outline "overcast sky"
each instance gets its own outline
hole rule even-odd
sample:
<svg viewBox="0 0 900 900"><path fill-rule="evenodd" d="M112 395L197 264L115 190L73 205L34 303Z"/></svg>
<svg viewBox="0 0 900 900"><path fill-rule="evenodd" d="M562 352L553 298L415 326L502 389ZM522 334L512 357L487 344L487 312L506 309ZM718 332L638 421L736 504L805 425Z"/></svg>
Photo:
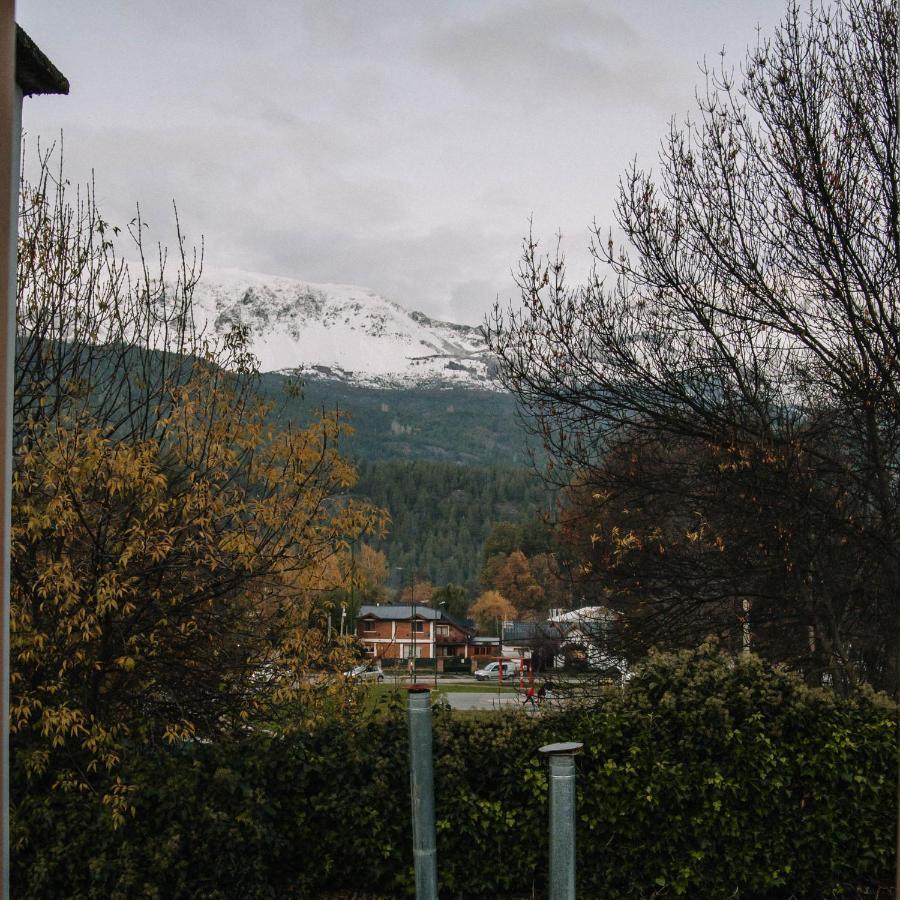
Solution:
<svg viewBox="0 0 900 900"><path fill-rule="evenodd" d="M497 295L504 301L515 293L510 274L532 215L536 234L549 240L560 229L575 276L586 270L588 225L612 225L616 181L632 157L651 167L669 118L691 112L702 57L715 60L723 46L736 64L759 27L768 34L783 14L785 0L256 0L18 0L17 19L72 83L68 98L32 97L25 105L26 154L63 134L67 177L74 182L95 175L104 218L123 225L132 218L136 201L156 237L165 237L173 198L190 240L205 239L207 263L324 282L357 283L441 319L478 324Z"/></svg>

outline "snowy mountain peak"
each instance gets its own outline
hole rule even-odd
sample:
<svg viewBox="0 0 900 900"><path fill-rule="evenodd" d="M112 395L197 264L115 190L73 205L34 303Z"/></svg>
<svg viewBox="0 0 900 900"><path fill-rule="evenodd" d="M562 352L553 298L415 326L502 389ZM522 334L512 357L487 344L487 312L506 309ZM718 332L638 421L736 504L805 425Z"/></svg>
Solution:
<svg viewBox="0 0 900 900"><path fill-rule="evenodd" d="M220 336L237 324L250 328L252 351L259 359L261 371L297 372L303 376L337 379L372 386L412 387L430 384L501 390L495 378L495 365L479 328L433 320L421 312L411 312L372 291L352 285L310 283L294 279L226 269L205 270L194 294L196 320Z"/></svg>

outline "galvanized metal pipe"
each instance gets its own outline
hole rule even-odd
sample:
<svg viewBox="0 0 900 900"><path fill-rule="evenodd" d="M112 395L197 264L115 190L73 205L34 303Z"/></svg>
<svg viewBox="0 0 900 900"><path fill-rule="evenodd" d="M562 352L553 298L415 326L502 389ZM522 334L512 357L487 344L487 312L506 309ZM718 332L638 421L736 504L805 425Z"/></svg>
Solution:
<svg viewBox="0 0 900 900"><path fill-rule="evenodd" d="M437 900L436 843L435 813L433 775L432 722L430 691L426 685L410 687L408 694L409 748L410 754L410 779L416 896L417 900Z"/></svg>
<svg viewBox="0 0 900 900"><path fill-rule="evenodd" d="M575 900L576 894L576 775L575 756L582 748L582 743L569 742L547 745L539 749L549 757L549 900Z"/></svg>

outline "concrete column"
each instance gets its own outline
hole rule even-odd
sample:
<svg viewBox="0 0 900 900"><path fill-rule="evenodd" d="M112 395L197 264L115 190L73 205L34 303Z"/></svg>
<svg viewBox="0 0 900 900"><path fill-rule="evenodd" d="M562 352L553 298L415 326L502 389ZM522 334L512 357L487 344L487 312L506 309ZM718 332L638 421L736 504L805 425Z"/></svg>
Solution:
<svg viewBox="0 0 900 900"><path fill-rule="evenodd" d="M0 218L3 222L0 226L0 289L3 293L0 308L0 620L0 754L0 896L5 900L9 897L9 650L11 519L13 432L12 412L13 408L16 305L17 229L20 159L22 95L15 78L16 37L13 0L0 0L0 144Z"/></svg>

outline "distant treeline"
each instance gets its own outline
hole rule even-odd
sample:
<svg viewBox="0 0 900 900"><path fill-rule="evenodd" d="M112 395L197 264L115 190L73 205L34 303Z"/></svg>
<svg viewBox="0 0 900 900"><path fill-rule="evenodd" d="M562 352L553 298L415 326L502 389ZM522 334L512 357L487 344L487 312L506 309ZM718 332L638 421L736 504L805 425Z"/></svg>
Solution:
<svg viewBox="0 0 900 900"><path fill-rule="evenodd" d="M478 585L478 575L483 562L485 543L493 527L500 522L536 517L549 507L550 498L546 487L531 469L523 467L493 466L464 466L432 461L376 460L359 463L360 479L353 492L387 509L392 517L392 526L386 540L369 542L376 548L384 551L392 568L391 582L396 586L413 576L441 585L451 582L464 585L474 592ZM402 576L395 567L402 567Z"/></svg>
<svg viewBox="0 0 900 900"><path fill-rule="evenodd" d="M521 466L529 464L525 432L517 417L513 397L507 393L451 388L423 387L412 389L371 388L334 381L311 379L303 383L297 391L284 391L292 383L286 376L270 373L261 377L261 389L279 408L278 418L303 422L323 408L332 412L338 409L347 413L354 433L344 442L344 452L355 458L367 460L402 459L432 460L458 464Z"/></svg>

